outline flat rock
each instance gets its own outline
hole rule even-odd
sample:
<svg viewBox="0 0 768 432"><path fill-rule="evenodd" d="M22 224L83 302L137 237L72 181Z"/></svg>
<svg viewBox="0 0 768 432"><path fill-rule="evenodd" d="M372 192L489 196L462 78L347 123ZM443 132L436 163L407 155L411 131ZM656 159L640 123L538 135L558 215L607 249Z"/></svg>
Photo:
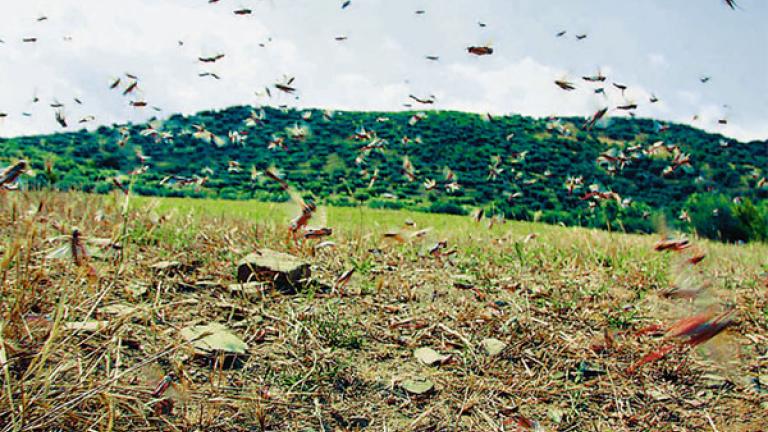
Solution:
<svg viewBox="0 0 768 432"><path fill-rule="evenodd" d="M237 278L239 283L260 282L268 282L281 292L292 293L304 284L311 274L310 265L296 256L267 249L260 249L255 252L246 256L238 263Z"/></svg>
<svg viewBox="0 0 768 432"><path fill-rule="evenodd" d="M183 273L189 272L191 270L191 266L189 266L177 261L161 261L150 266L151 269L158 273L168 274Z"/></svg>
<svg viewBox="0 0 768 432"><path fill-rule="evenodd" d="M102 330L107 327L109 321L102 321L90 320L83 322L70 322L64 323L64 328L67 330L85 332L98 332Z"/></svg>
<svg viewBox="0 0 768 432"><path fill-rule="evenodd" d="M424 395L433 391L434 389L434 383L426 378L422 377L415 377L415 378L404 381L401 383L401 387L409 393L416 395Z"/></svg>
<svg viewBox="0 0 768 432"><path fill-rule="evenodd" d="M441 363L446 361L450 356L440 354L431 348L427 347L423 347L415 350L414 355L419 361L426 365L430 366L437 363Z"/></svg>
<svg viewBox="0 0 768 432"><path fill-rule="evenodd" d="M494 338L488 338L481 341L481 344L485 350L488 355L492 357L500 354L507 347L506 343Z"/></svg>
<svg viewBox="0 0 768 432"><path fill-rule="evenodd" d="M218 323L211 323L207 325L190 326L183 328L180 333L183 338L192 344L198 353L202 354L222 352L228 354L244 354L248 348L248 345L223 325Z"/></svg>

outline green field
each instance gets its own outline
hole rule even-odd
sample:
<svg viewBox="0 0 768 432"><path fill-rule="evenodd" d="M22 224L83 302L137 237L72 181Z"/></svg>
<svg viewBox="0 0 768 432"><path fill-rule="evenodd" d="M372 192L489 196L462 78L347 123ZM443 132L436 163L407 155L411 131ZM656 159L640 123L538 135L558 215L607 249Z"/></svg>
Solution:
<svg viewBox="0 0 768 432"><path fill-rule="evenodd" d="M325 213L325 224L345 231L374 230L379 231L383 229L398 228L407 220L411 220L421 227L433 227L435 231L457 235L470 229L475 229L477 224L469 217L411 211L381 210L362 206L360 207L322 207L321 213ZM295 205L287 203L267 203L255 201L246 201L180 198L162 198L136 197L137 205L157 205L158 212L176 212L183 214L190 214L216 218L229 218L266 224L285 225L287 220L296 216L299 210ZM493 232L512 232L524 235L531 232L561 232L562 228L545 224L514 221L506 221L504 225Z"/></svg>
<svg viewBox="0 0 768 432"><path fill-rule="evenodd" d="M287 237L292 206L252 202L132 197L128 212L124 212L125 196L45 193L6 194L0 197L0 270L2 278L0 430L313 430L468 431L515 430L527 420L540 423L542 430L685 430L756 431L765 429L768 310L768 244L729 245L692 238L693 247L681 253L662 253L652 250L660 235L638 235L520 222L490 224L467 217L353 208L328 208L317 212L309 224L333 227L334 248L314 249L319 240L293 241ZM311 276L294 294L236 286L237 260L264 246L294 255L311 264ZM674 322L712 308L735 308L735 320L725 331L695 349L680 348L631 374L627 370L650 352L669 342L660 331L638 334L652 324L666 329ZM235 358L225 350L203 351L183 335L188 327L219 323L247 346ZM120 242L123 257L95 252L81 262L53 257L51 251L67 243L74 226L93 244L98 237ZM673 287L700 290L693 300L664 296ZM418 360L413 352L427 347L439 354L432 366ZM176 377L165 393L152 395L161 377L172 374ZM428 251L440 239L455 253L437 257ZM349 269L356 269L348 285L336 290L336 279ZM503 343L503 349L492 356L484 346L491 337ZM685 262L690 256L705 253L707 258L695 266ZM402 242L384 238L383 233L399 231Z"/></svg>

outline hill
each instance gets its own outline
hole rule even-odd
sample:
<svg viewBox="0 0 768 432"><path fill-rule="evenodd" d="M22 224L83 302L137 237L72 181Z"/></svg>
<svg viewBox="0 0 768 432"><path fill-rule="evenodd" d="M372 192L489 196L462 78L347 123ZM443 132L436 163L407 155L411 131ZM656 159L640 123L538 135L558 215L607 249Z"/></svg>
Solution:
<svg viewBox="0 0 768 432"><path fill-rule="evenodd" d="M403 208L433 212L464 213L482 206L488 215L503 213L507 218L648 232L653 229L653 213L697 224L698 231L728 240L746 240L768 235L764 227L743 227L750 217L766 225L768 208L751 205L768 196L764 171L768 164L768 142L737 142L684 125L662 124L649 119L609 118L598 121L593 128L585 128L583 118L537 119L519 116L492 117L456 112L335 112L268 108L258 110L242 106L187 116L176 115L148 124L118 125L86 131L0 140L0 157L8 161L25 157L40 174L30 183L103 193L113 188L112 178L145 165L150 168L135 179L134 191L144 195L211 197L280 201L288 198L278 184L251 173L275 166L291 185L320 201L342 207L363 203L372 207ZM168 175L188 178L171 180L161 184ZM137 161L136 151L149 159ZM445 176L448 167L456 177Z"/></svg>

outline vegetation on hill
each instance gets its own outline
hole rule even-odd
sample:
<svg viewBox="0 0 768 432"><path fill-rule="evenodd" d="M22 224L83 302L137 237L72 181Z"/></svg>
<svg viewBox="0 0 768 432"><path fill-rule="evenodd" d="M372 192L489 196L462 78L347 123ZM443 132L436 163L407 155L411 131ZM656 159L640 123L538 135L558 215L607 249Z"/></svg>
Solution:
<svg viewBox="0 0 768 432"><path fill-rule="evenodd" d="M147 124L103 126L96 130L0 140L0 156L5 161L26 157L38 175L28 181L33 185L103 193L115 187L112 178L146 165L150 169L134 178L133 191L144 195L210 197L283 201L289 198L277 183L258 175L275 166L289 183L317 201L338 206L365 205L376 208L403 208L431 212L464 214L481 206L489 216L501 214L508 218L640 232L652 231L656 213L710 237L731 241L768 238L768 186L765 181L768 164L768 142L737 142L687 126L642 119L608 118L587 129L582 118L538 119L514 115L494 117L456 112L401 112L397 113L305 111L238 107L186 116L176 115Z"/></svg>

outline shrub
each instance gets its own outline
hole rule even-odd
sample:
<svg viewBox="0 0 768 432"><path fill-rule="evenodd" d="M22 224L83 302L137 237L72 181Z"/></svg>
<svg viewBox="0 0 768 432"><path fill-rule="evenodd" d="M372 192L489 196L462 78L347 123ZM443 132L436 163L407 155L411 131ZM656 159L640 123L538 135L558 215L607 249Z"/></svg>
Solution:
<svg viewBox="0 0 768 432"><path fill-rule="evenodd" d="M463 207L452 202L442 201L437 201L430 204L426 209L427 212L432 213L441 213L457 215L466 215L467 211Z"/></svg>

